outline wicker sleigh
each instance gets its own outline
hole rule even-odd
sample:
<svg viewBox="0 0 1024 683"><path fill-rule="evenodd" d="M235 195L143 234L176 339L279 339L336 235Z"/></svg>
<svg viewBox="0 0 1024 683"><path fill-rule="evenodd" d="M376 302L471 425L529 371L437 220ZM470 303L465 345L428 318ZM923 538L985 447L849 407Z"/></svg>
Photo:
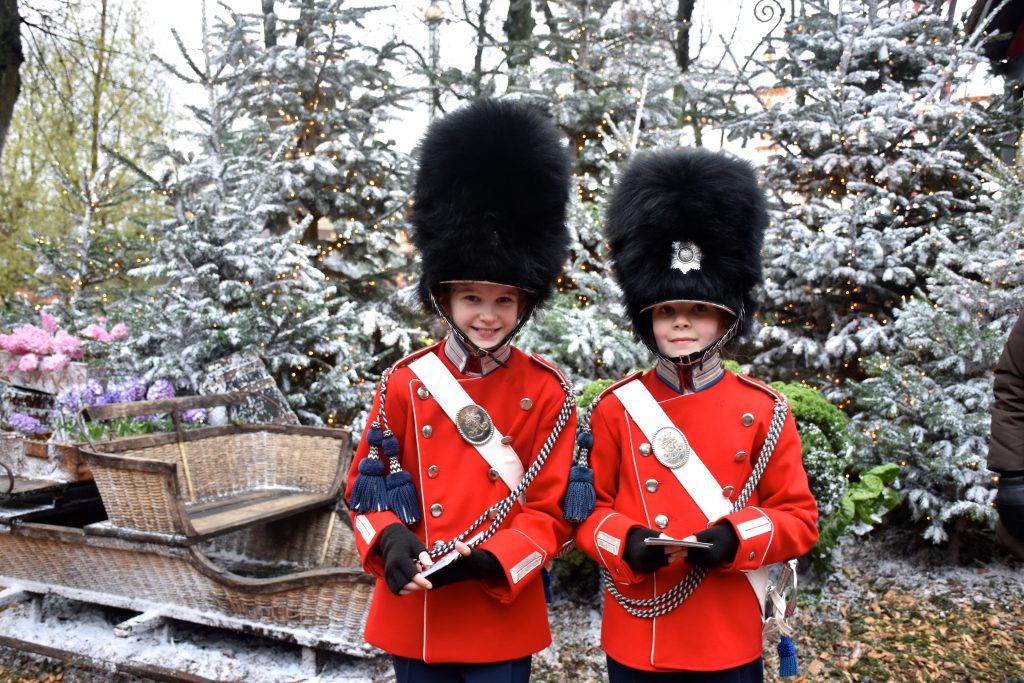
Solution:
<svg viewBox="0 0 1024 683"><path fill-rule="evenodd" d="M65 510L52 506L20 511L0 509L0 584L30 592L48 592L150 614L256 633L358 656L373 652L361 638L374 580L361 571L348 516L334 511L351 452L349 434L342 430L276 425L227 425L98 443L81 448L95 478L94 501L80 497ZM230 403L241 393L99 407L91 410L94 419L163 412Z"/></svg>

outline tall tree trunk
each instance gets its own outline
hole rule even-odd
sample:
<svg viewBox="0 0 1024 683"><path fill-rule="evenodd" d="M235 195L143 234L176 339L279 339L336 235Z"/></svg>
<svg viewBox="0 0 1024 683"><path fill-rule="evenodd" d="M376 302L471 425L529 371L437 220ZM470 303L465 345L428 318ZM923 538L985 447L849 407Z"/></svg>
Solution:
<svg viewBox="0 0 1024 683"><path fill-rule="evenodd" d="M532 0L510 0L509 8L504 27L508 42L509 86L514 84L515 70L520 67L528 66L532 58L532 48L529 43L535 26L535 22L532 15Z"/></svg>
<svg viewBox="0 0 1024 683"><path fill-rule="evenodd" d="M677 10L675 20L676 28L674 45L676 62L681 73L685 73L690 65L689 50L689 37L692 15L696 0L678 0Z"/></svg>
<svg viewBox="0 0 1024 683"><path fill-rule="evenodd" d="M18 12L17 0L0 0L0 156L2 156L4 144L13 114L14 106L21 90L20 65L25 61L21 45L20 34L21 17Z"/></svg>
<svg viewBox="0 0 1024 683"><path fill-rule="evenodd" d="M262 5L265 47L269 49L275 46L277 38L276 33L276 16L274 12L274 6L275 0L262 0Z"/></svg>
<svg viewBox="0 0 1024 683"><path fill-rule="evenodd" d="M487 17L490 7L490 0L480 0L477 31L476 49L474 59L474 69L473 73L474 97L480 97L483 92L483 55L487 37L487 31L486 27Z"/></svg>
<svg viewBox="0 0 1024 683"><path fill-rule="evenodd" d="M100 13L99 34L95 48L96 62L93 75L92 94L90 105L90 154L89 163L90 167L89 182L95 177L99 167L99 146L101 134L100 128L101 124L100 117L103 99L103 88L107 75L106 70L108 66L107 57L107 29L108 7L107 0L102 0L100 6Z"/></svg>

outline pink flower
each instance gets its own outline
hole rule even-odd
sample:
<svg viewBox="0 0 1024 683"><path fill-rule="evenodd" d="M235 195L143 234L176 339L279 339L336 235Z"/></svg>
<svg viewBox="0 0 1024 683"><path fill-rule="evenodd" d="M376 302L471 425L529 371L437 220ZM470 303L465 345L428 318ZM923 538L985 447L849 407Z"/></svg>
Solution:
<svg viewBox="0 0 1024 683"><path fill-rule="evenodd" d="M41 367L44 372L52 373L60 370L67 366L70 361L69 357L61 353L56 353L46 357L42 360Z"/></svg>
<svg viewBox="0 0 1024 683"><path fill-rule="evenodd" d="M82 352L81 348L82 340L70 334L63 330L58 330L51 341L51 348L55 354L63 354L73 359L77 359L82 357Z"/></svg>
<svg viewBox="0 0 1024 683"><path fill-rule="evenodd" d="M42 355L49 353L50 349L50 334L44 330L31 325L25 325L14 329L11 336L13 339L13 348L7 349L19 356L28 353Z"/></svg>
<svg viewBox="0 0 1024 683"><path fill-rule="evenodd" d="M91 324L79 331L81 335L101 342L108 342L112 340L111 334L97 324Z"/></svg>
<svg viewBox="0 0 1024 683"><path fill-rule="evenodd" d="M22 356L18 361L17 366L17 370L21 372L31 372L36 370L39 365L39 358L36 354L30 353Z"/></svg>
<svg viewBox="0 0 1024 683"><path fill-rule="evenodd" d="M96 320L101 323L106 323L109 319L105 316L98 316L97 315Z"/></svg>
<svg viewBox="0 0 1024 683"><path fill-rule="evenodd" d="M4 334L0 334L0 350L11 351L10 347L13 343L12 336Z"/></svg>
<svg viewBox="0 0 1024 683"><path fill-rule="evenodd" d="M11 374L17 371L18 367L18 361L9 361L6 365L5 369L7 374Z"/></svg>
<svg viewBox="0 0 1024 683"><path fill-rule="evenodd" d="M116 341L126 339L128 335L128 327L123 323L118 323L111 328L110 332L111 340Z"/></svg>
<svg viewBox="0 0 1024 683"><path fill-rule="evenodd" d="M55 317L49 314L44 311L40 311L40 315L44 330L51 333L57 329L57 323Z"/></svg>

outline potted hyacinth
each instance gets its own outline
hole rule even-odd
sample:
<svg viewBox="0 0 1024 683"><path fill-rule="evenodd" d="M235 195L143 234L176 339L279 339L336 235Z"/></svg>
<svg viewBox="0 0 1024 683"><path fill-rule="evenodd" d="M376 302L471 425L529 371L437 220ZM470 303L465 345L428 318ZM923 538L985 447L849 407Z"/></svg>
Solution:
<svg viewBox="0 0 1024 683"><path fill-rule="evenodd" d="M54 441L77 443L174 430L173 423L169 416L144 416L116 419L105 422L81 422L77 418L82 409L93 406L148 400L161 400L175 397L174 385L164 378L148 384L143 378L136 377L120 382L110 382L105 389L100 382L92 380L63 389L56 397L51 423L54 427ZM187 410L181 414L181 422L187 425L199 425L206 422L208 412L201 409Z"/></svg>
<svg viewBox="0 0 1024 683"><path fill-rule="evenodd" d="M109 382L106 387L98 381L90 380L66 387L57 394L49 421L53 432L34 417L12 412L3 427L19 434L24 438L24 454L34 458L50 460L49 468L64 471L63 476L73 480L87 480L93 478L78 452L78 446L89 441L93 442L121 437L174 430L170 416L145 416L117 419L104 422L81 422L78 418L80 412L87 407L107 404L173 398L175 394L173 383L164 379L149 383L140 377L118 382ZM206 422L207 412L201 408L182 412L181 421L187 426L200 426Z"/></svg>
<svg viewBox="0 0 1024 683"><path fill-rule="evenodd" d="M0 378L15 386L56 395L64 387L99 378L103 371L80 361L99 351L104 345L128 338L128 329L123 323L116 324L108 330L96 323L91 324L79 331L77 336L60 329L55 318L45 312L40 312L41 326L27 324L16 328L9 334L0 334Z"/></svg>

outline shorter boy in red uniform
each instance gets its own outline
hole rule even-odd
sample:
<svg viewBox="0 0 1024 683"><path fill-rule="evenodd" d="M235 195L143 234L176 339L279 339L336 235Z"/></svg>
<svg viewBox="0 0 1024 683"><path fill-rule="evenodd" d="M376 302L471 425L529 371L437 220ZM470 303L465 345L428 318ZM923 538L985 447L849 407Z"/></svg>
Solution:
<svg viewBox="0 0 1024 683"><path fill-rule="evenodd" d="M606 230L614 268L636 335L659 357L653 369L624 378L598 395L578 438L580 447L565 504L566 517L581 522L574 537L578 546L601 565L605 591L602 636L611 683L650 681L745 683L763 680L762 619L767 565L805 554L817 540L817 511L802 464L799 438L785 399L769 387L724 369L719 351L749 324L755 305L752 292L761 280L760 250L767 221L764 198L749 164L703 150L657 152L637 156L622 174L610 200ZM679 540L704 543L702 547L671 544ZM593 479L594 498L586 486Z"/></svg>
<svg viewBox="0 0 1024 683"><path fill-rule="evenodd" d="M567 255L569 238L565 223L571 164L564 136L546 118L516 103L481 100L432 124L419 147L411 239L421 253L420 300L444 320L450 331L446 339L403 358L384 373L348 481L348 499L363 567L378 578L365 632L366 641L391 653L399 683L524 683L529 679L531 656L551 642L541 570L572 533L560 507L570 465L576 423L574 393L564 376L545 360L512 347L513 336L547 297Z"/></svg>

